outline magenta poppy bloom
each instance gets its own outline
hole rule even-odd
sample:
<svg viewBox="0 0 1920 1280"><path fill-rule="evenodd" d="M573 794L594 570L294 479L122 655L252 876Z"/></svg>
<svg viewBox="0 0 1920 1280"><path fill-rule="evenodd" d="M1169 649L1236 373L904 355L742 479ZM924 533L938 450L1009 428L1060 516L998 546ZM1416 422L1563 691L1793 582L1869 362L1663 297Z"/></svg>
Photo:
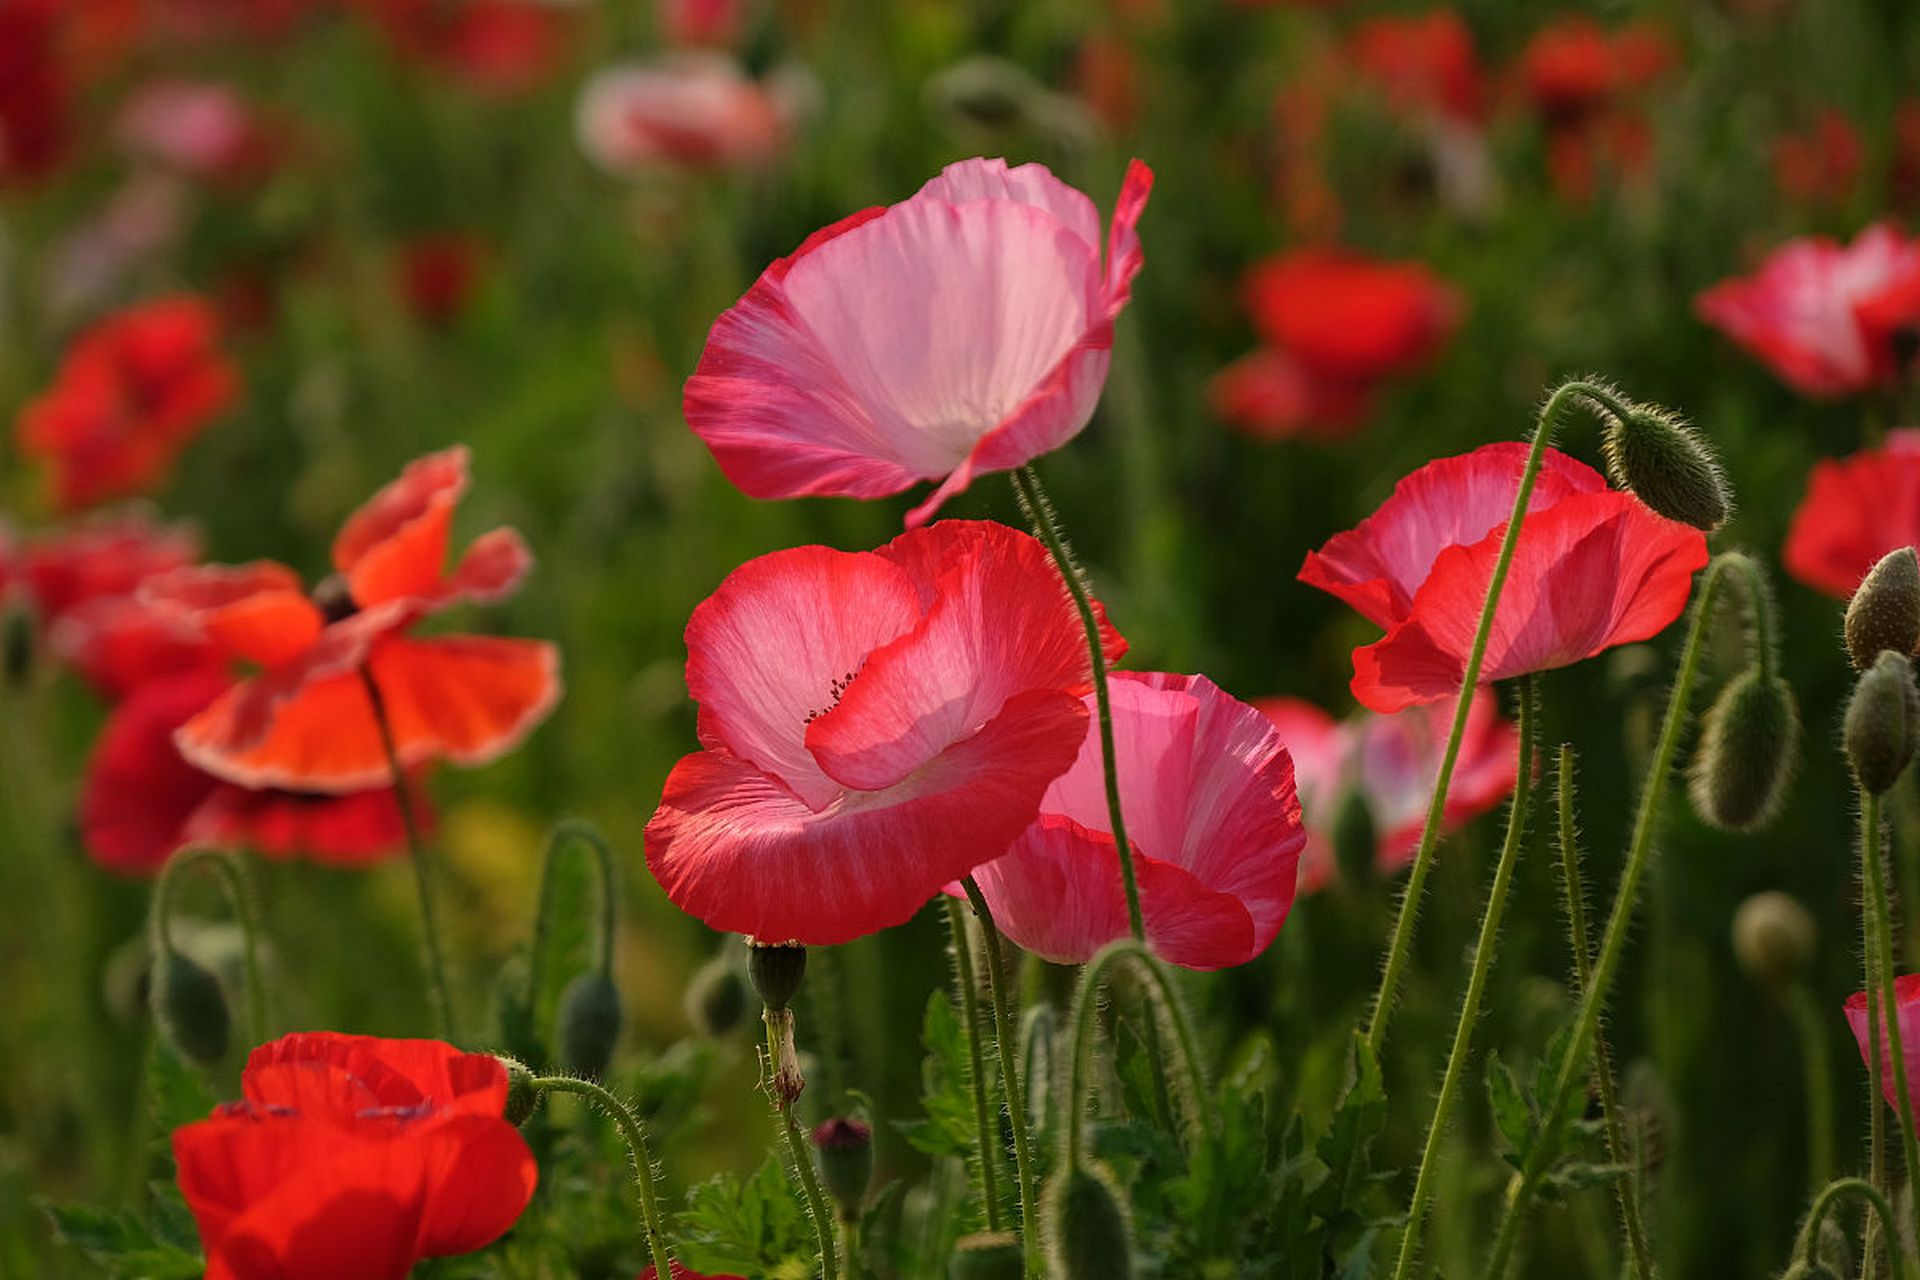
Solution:
<svg viewBox="0 0 1920 1280"><path fill-rule="evenodd" d="M871 554L801 546L743 564L694 612L687 627L689 692L700 704L701 750L676 764L645 837L648 865L672 902L715 928L782 943L837 944L903 922L948 883L998 855L1034 820L1047 784L1073 764L1087 732L1091 663L1078 618L1043 547L1027 535L993 523L949 521L904 535ZM1110 631L1108 651L1117 658L1125 643Z"/></svg>
<svg viewBox="0 0 1920 1280"><path fill-rule="evenodd" d="M718 318L684 397L685 417L732 482L753 497L838 496L872 498L895 494L924 479L940 483L907 520L916 527L980 474L1014 469L1072 439L1090 419L1108 370L1113 325L1143 260L1135 226L1150 192L1152 172L1137 160L1130 165L1112 220L1103 268L1098 215L1090 199L1035 163L1009 169L1002 160L971 159L950 166L903 204L861 211L815 233L792 255L772 263L741 301Z"/></svg>
<svg viewBox="0 0 1920 1280"><path fill-rule="evenodd" d="M1894 984L1895 1012L1902 1041L1903 1057L1911 1101L1916 1109L1920 1109L1920 973L1896 976ZM1862 1056L1863 1063L1867 1062L1869 1030L1866 991L1854 992L1845 1002L1844 1013ZM1890 1106L1898 1106L1884 1011L1881 1024L1882 1086L1883 1095Z"/></svg>
<svg viewBox="0 0 1920 1280"><path fill-rule="evenodd" d="M1889 552L1903 546L1920 545L1920 431L1908 429L1890 432L1884 445L1843 458L1822 460L1813 469L1806 494L1794 513L1783 555L1786 571L1799 582L1838 599L1849 599L1867 572Z"/></svg>
<svg viewBox="0 0 1920 1280"><path fill-rule="evenodd" d="M1364 711L1339 722L1315 705L1297 698L1274 698L1254 704L1274 724L1292 756L1308 837L1301 859L1301 890L1314 893L1337 876L1331 832L1340 807L1350 793L1357 792L1367 804L1377 832L1376 870L1384 876L1409 865L1419 840L1451 724L1440 708L1419 705L1388 716ZM1499 712L1496 697L1484 686L1475 692L1443 815L1444 829L1454 829L1493 807L1512 792L1517 775L1516 730Z"/></svg>
<svg viewBox="0 0 1920 1280"><path fill-rule="evenodd" d="M1185 968L1208 970L1243 964L1265 951L1285 921L1296 891L1298 860L1306 841L1290 755L1275 727L1255 709L1230 697L1202 676L1116 672L1110 685L1120 780L1147 938L1156 955ZM1048 788L1037 819L1005 855L974 872L1000 929L1023 948L1059 963L1087 962L1104 944L1129 935L1129 921L1116 844L1110 829L1098 732L1090 725L1073 766Z"/></svg>
<svg viewBox="0 0 1920 1280"><path fill-rule="evenodd" d="M1459 690L1528 449L1521 442L1503 442L1428 464L1402 480L1376 513L1306 557L1299 578L1346 601L1387 631L1381 640L1355 651L1352 690L1363 706L1385 713L1454 696ZM1647 639L1665 628L1685 607L1694 573L1708 562L1705 538L1699 529L1656 515L1633 495L1608 488L1601 474L1550 448L1537 477L1479 678L1488 682L1572 664L1616 645Z"/></svg>
<svg viewBox="0 0 1920 1280"><path fill-rule="evenodd" d="M1701 293L1695 302L1697 314L1760 359L1787 385L1811 397L1835 397L1860 392L1893 380L1899 374L1893 332L1920 319L1920 245L1884 222L1865 230L1846 247L1822 236L1793 240L1774 251L1754 274L1721 282Z"/></svg>

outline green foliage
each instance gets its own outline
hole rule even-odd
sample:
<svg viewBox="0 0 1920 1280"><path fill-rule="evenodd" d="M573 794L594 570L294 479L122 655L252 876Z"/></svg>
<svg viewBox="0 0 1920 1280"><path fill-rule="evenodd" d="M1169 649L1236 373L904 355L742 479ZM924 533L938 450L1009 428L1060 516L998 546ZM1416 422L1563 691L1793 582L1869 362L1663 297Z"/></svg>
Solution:
<svg viewBox="0 0 1920 1280"><path fill-rule="evenodd" d="M1496 1051L1489 1051L1485 1073L1490 1107L1495 1127L1506 1144L1501 1156L1518 1172L1526 1167L1543 1139L1541 1106L1549 1097L1569 1043L1569 1031L1564 1028L1554 1035L1537 1065L1530 1086L1524 1087ZM1581 1117L1565 1128L1556 1139L1556 1148L1544 1157L1549 1162L1541 1178L1540 1193L1543 1199L1554 1201L1580 1191L1606 1186L1632 1172L1629 1166L1606 1159L1603 1120Z"/></svg>
<svg viewBox="0 0 1920 1280"><path fill-rule="evenodd" d="M763 1276L770 1280L803 1280L813 1274L814 1232L777 1156L771 1156L746 1180L724 1173L688 1191L686 1207L677 1222L676 1251L689 1267L702 1272Z"/></svg>
<svg viewBox="0 0 1920 1280"><path fill-rule="evenodd" d="M195 1242L183 1243L159 1230L161 1224L170 1230L178 1226L175 1217L151 1226L132 1213L80 1205L58 1205L42 1201L41 1206L51 1220L57 1241L80 1251L115 1280L188 1280L201 1274L204 1265Z"/></svg>

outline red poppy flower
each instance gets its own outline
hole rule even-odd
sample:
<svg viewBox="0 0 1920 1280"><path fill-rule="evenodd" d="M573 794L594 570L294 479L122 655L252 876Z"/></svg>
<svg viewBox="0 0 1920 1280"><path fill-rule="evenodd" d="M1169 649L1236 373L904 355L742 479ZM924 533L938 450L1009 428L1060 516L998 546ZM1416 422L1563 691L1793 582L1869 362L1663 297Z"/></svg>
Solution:
<svg viewBox="0 0 1920 1280"><path fill-rule="evenodd" d="M731 1274L707 1276L687 1269L676 1260L670 1262L670 1280L746 1280L745 1277ZM657 1267L651 1265L640 1275L639 1280L657 1280Z"/></svg>
<svg viewBox="0 0 1920 1280"><path fill-rule="evenodd" d="M71 91L58 47L64 4L59 0L9 0L0 6L0 186L46 178L66 158L71 146Z"/></svg>
<svg viewBox="0 0 1920 1280"><path fill-rule="evenodd" d="M1920 974L1897 975L1894 982L1895 1016L1902 1039L1903 1057L1911 1105L1920 1112ZM1869 1027L1866 991L1854 992L1845 1002L1844 1013L1865 1064L1869 1051ZM1898 1103L1885 1012L1881 1016L1882 1091L1888 1105L1898 1108Z"/></svg>
<svg viewBox="0 0 1920 1280"><path fill-rule="evenodd" d="M1457 694L1528 448L1519 442L1503 442L1429 464L1404 479L1374 515L1307 556L1299 578L1345 600L1388 631L1380 641L1355 651L1352 690L1362 705L1384 713ZM1650 638L1679 616L1690 593L1692 574L1708 561L1702 532L1656 515L1632 495L1609 489L1598 472L1551 449L1536 480L1481 671L1484 682L1568 665L1615 645Z"/></svg>
<svg viewBox="0 0 1920 1280"><path fill-rule="evenodd" d="M1248 304L1256 327L1265 341L1297 358L1326 379L1365 383L1407 371L1425 362L1444 343L1458 322L1461 309L1456 294L1421 263L1371 260L1345 250L1309 248L1293 250L1271 258L1254 269L1247 282Z"/></svg>
<svg viewBox="0 0 1920 1280"><path fill-rule="evenodd" d="M656 21L662 37L667 43L678 46L699 46L730 47L738 41L746 17L744 0L657 0L655 8Z"/></svg>
<svg viewBox="0 0 1920 1280"><path fill-rule="evenodd" d="M1204 677L1116 672L1110 691L1120 780L1148 942L1159 956L1182 967L1207 970L1247 963L1266 949L1283 925L1296 891L1299 855L1306 843L1290 755L1278 732L1258 711L1228 696ZM974 872L999 928L1022 947L1057 963L1085 963L1105 944L1129 934L1129 920L1115 841L1111 832L1097 729L1089 727L1074 765L1045 791L1038 818L1004 855Z"/></svg>
<svg viewBox="0 0 1920 1280"><path fill-rule="evenodd" d="M1611 35L1585 16L1568 16L1535 33L1521 54L1518 71L1523 93L1552 125L1574 123L1611 105L1622 93L1651 84L1678 60L1670 38L1659 28L1645 24L1632 24Z"/></svg>
<svg viewBox="0 0 1920 1280"><path fill-rule="evenodd" d="M1820 236L1791 241L1774 251L1754 274L1717 283L1697 296L1695 310L1701 317L1765 362L1781 380L1808 397L1835 397L1859 392L1892 380L1900 373L1894 335L1920 325L1920 246L1884 222L1868 228L1846 247Z"/></svg>
<svg viewBox="0 0 1920 1280"><path fill-rule="evenodd" d="M1208 399L1217 417L1255 438L1278 439L1298 436L1326 440L1346 439L1366 423L1374 407L1374 394L1371 384L1322 377L1312 367L1285 352L1262 348L1238 359L1215 375L1208 388Z"/></svg>
<svg viewBox="0 0 1920 1280"><path fill-rule="evenodd" d="M1080 626L1044 549L1030 537L993 523L949 521L903 535L872 554L803 547L761 557L740 567L695 611L687 627L689 691L700 704L701 751L676 764L645 835L649 868L675 904L715 928L769 940L835 944L905 921L946 884L1001 853L1035 817L1046 785L1073 763L1085 736L1091 665ZM1109 631L1109 649L1117 658L1125 643Z"/></svg>
<svg viewBox="0 0 1920 1280"><path fill-rule="evenodd" d="M566 52L568 20L562 8L539 0L360 0L361 7L396 51L406 58L457 77L479 92L513 96L536 88L553 76Z"/></svg>
<svg viewBox="0 0 1920 1280"><path fill-rule="evenodd" d="M487 261L488 251L485 241L477 234L454 231L419 235L400 245L394 269L397 292L411 315L427 325L443 326L458 317L473 295Z"/></svg>
<svg viewBox="0 0 1920 1280"><path fill-rule="evenodd" d="M1864 146L1857 129L1842 112L1829 108L1821 110L1812 124L1803 130L1783 134L1774 141L1772 155L1775 184L1783 197L1798 204L1812 206L1843 206L1852 198L1862 175L1865 161Z"/></svg>
<svg viewBox="0 0 1920 1280"><path fill-rule="evenodd" d="M1111 224L1103 269L1098 216L1090 200L1035 163L1008 169L1003 161L974 159L951 165L905 203L855 214L811 236L794 254L771 265L742 300L718 319L685 394L685 416L731 480L752 497L886 496L926 479L940 483L908 519L917 525L979 474L1013 469L1073 438L1089 421L1107 374L1114 324L1143 260L1134 226L1148 199L1152 173L1136 161L1130 166Z"/></svg>
<svg viewBox="0 0 1920 1280"><path fill-rule="evenodd" d="M1296 698L1276 698L1254 704L1275 726L1293 758L1308 840L1301 857L1301 891L1316 892L1337 875L1331 832L1342 803L1354 792L1367 804L1377 835L1375 867L1384 876L1407 865L1416 849L1451 726L1451 716L1424 705L1386 716L1365 712L1338 722L1317 706ZM1493 807L1511 793L1517 776L1515 729L1499 714L1496 697L1483 686L1475 694L1442 819L1446 829L1454 829Z"/></svg>
<svg viewBox="0 0 1920 1280"><path fill-rule="evenodd" d="M1920 431L1908 429L1889 433L1886 444L1840 459L1826 459L1815 464L1806 493L1793 516L1783 556L1788 573L1803 584L1841 600L1849 599L1868 571L1889 552L1903 546L1920 545Z"/></svg>
<svg viewBox="0 0 1920 1280"><path fill-rule="evenodd" d="M243 1100L218 1107L209 1119L176 1129L172 1142L182 1190L197 1222L208 1260L207 1280L317 1280L321 1277L402 1280L419 1259L469 1253L493 1242L513 1225L533 1195L538 1168L520 1133L503 1118L509 1082L500 1060L434 1041L383 1039L315 1032L291 1035L253 1050L242 1076Z"/></svg>
<svg viewBox="0 0 1920 1280"><path fill-rule="evenodd" d="M188 525L159 525L147 511L137 507L101 514L28 539L16 550L14 569L41 620L48 625L91 601L127 595L148 578L191 563L199 554L199 537Z"/></svg>
<svg viewBox="0 0 1920 1280"><path fill-rule="evenodd" d="M192 619L236 658L262 668L179 728L175 741L189 762L240 785L336 793L368 790L389 780L389 766L361 672L369 672L383 697L399 760L408 769L441 757L462 764L485 764L510 750L549 713L561 693L558 650L545 642L482 636L413 637L412 624L461 601L492 602L513 593L531 563L530 553L513 529L497 529L474 540L450 574L445 569L453 510L468 484L468 451L458 447L419 459L350 518L332 547L340 590L322 604L302 594L294 572L274 563L182 569L145 585L140 597L160 612Z"/></svg>
<svg viewBox="0 0 1920 1280"><path fill-rule="evenodd" d="M103 697L116 703L149 681L178 673L225 669L225 654L202 631L183 619L162 615L138 603L131 595L96 598L65 613L47 628L47 647L62 662L71 667Z"/></svg>
<svg viewBox="0 0 1920 1280"><path fill-rule="evenodd" d="M1375 18L1360 23L1348 38L1349 57L1360 73L1375 84L1395 109L1414 113L1435 112L1465 124L1477 124L1485 114L1486 87L1471 31L1457 13L1444 7L1418 14Z"/></svg>
<svg viewBox="0 0 1920 1280"><path fill-rule="evenodd" d="M52 387L23 409L15 429L22 452L52 465L56 503L67 510L145 491L163 479L186 444L237 399L239 373L217 347L218 321L211 305L199 297L176 294L117 312L82 335L66 354Z"/></svg>

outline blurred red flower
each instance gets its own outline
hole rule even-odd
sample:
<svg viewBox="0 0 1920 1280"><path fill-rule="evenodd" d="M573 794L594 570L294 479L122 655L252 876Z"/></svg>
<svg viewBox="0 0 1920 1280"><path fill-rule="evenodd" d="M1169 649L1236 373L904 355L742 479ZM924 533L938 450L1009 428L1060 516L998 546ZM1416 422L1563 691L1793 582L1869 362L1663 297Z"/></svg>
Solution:
<svg viewBox="0 0 1920 1280"><path fill-rule="evenodd" d="M42 623L49 625L81 606L98 598L128 595L147 577L191 563L199 553L200 537L189 525L158 523L147 509L136 507L99 513L61 528L29 536L0 559L0 569L24 591Z"/></svg>
<svg viewBox="0 0 1920 1280"><path fill-rule="evenodd" d="M1008 169L1003 161L974 159L951 165L903 204L859 212L810 236L794 254L771 265L742 300L717 319L684 398L685 417L732 481L751 497L886 496L926 479L940 482L907 520L917 526L979 474L1016 468L1075 437L1090 418L1106 378L1115 321L1144 259L1134 227L1151 189L1151 171L1133 161L1116 205L1102 268L1099 219L1091 200L1035 163Z"/></svg>
<svg viewBox="0 0 1920 1280"><path fill-rule="evenodd" d="M1420 14L1380 17L1361 22L1348 37L1348 55L1356 69L1382 92L1390 105L1401 111L1415 114L1433 112L1466 124L1478 124L1485 115L1487 88L1470 29L1454 10L1438 7Z"/></svg>
<svg viewBox="0 0 1920 1280"><path fill-rule="evenodd" d="M55 502L65 511L145 491L162 481L185 446L238 398L240 374L218 347L218 321L211 304L195 295L172 295L121 310L83 333L68 350L51 387L23 408L15 428L22 452L52 467Z"/></svg>
<svg viewBox="0 0 1920 1280"><path fill-rule="evenodd" d="M1387 631L1383 639L1355 651L1352 690L1363 706L1384 713L1457 695L1528 448L1521 442L1499 442L1462 456L1435 460L1402 480L1376 513L1306 557L1299 578L1346 601ZM1609 489L1597 471L1550 449L1534 486L1481 671L1483 682L1569 665L1616 645L1646 639L1664 629L1686 607L1694 572L1708 563L1705 537L1698 529L1656 515L1632 495Z"/></svg>
<svg viewBox="0 0 1920 1280"><path fill-rule="evenodd" d="M1894 981L1895 1006L1893 1014L1902 1038L1903 1058L1911 1105L1920 1109L1920 974L1897 975ZM1868 1061L1870 1027L1867 1008L1867 994L1863 989L1849 996L1843 1007L1844 1014L1856 1041L1864 1063ZM1898 1107L1886 1013L1883 1009L1880 1015L1881 1082L1883 1095L1889 1106Z"/></svg>
<svg viewBox="0 0 1920 1280"><path fill-rule="evenodd" d="M1815 465L1804 497L1794 513L1782 558L1789 574L1801 583L1840 600L1849 599L1868 571L1887 553L1903 546L1920 545L1920 430L1891 431L1885 444L1844 458L1822 460Z"/></svg>
<svg viewBox="0 0 1920 1280"><path fill-rule="evenodd" d="M1522 52L1516 70L1521 93L1539 112L1547 128L1548 167L1556 190L1565 198L1581 202L1592 196L1602 164L1627 177L1649 170L1653 155L1652 129L1634 99L1637 93L1656 82L1678 63L1678 54L1667 32L1649 22L1632 23L1610 34L1584 15L1560 19L1534 34Z"/></svg>
<svg viewBox="0 0 1920 1280"><path fill-rule="evenodd" d="M1752 275L1725 280L1701 292L1694 302L1698 315L1765 362L1781 380L1808 397L1838 397L1892 382L1903 373L1901 351L1920 329L1920 247L1886 222L1868 228L1844 247L1822 236L1793 240L1775 250Z"/></svg>
<svg viewBox="0 0 1920 1280"><path fill-rule="evenodd" d="M457 447L417 460L350 518L333 545L333 562L338 576L309 599L292 570L269 562L181 569L146 584L140 598L158 611L194 621L237 660L258 665L260 674L243 681L180 727L174 740L190 763L241 785L341 794L381 786L391 775L363 672L380 690L400 764L409 768L442 758L469 765L489 762L511 749L551 711L561 693L558 650L544 642L485 636L411 637L414 623L462 601L493 602L512 594L530 566L531 555L513 529L499 528L476 538L450 573L445 569L453 510L468 484L468 450Z"/></svg>
<svg viewBox="0 0 1920 1280"><path fill-rule="evenodd" d="M713 52L684 52L651 62L616 65L597 73L582 90L576 109L576 130L582 150L599 166L617 176L635 176L658 168L719 169L749 168L772 160L785 146L792 124L788 105L764 83L749 78L731 57Z"/></svg>
<svg viewBox="0 0 1920 1280"><path fill-rule="evenodd" d="M208 1260L207 1280L286 1280L290 1277L353 1277L357 1280L402 1280L419 1259L470 1253L494 1241L514 1224L532 1196L538 1175L534 1158L518 1131L503 1118L509 1082L503 1064L491 1055L465 1053L445 1043L311 1032L287 1036L253 1050L242 1076L243 1101L221 1105L208 1119L175 1130L172 1143L181 1188L198 1224Z"/></svg>
<svg viewBox="0 0 1920 1280"><path fill-rule="evenodd" d="M1783 134L1773 141L1772 161L1776 186L1785 199L1806 206L1844 206L1857 191L1865 161L1864 146L1856 128L1844 114L1830 107L1820 111L1808 128Z"/></svg>
<svg viewBox="0 0 1920 1280"><path fill-rule="evenodd" d="M1245 291L1255 327L1266 342L1295 357L1327 379L1364 383L1406 372L1427 361L1449 337L1458 322L1462 308L1454 291L1419 262L1374 260L1343 249L1302 248L1271 257L1251 271Z"/></svg>
<svg viewBox="0 0 1920 1280"><path fill-rule="evenodd" d="M834 945L903 922L949 882L1002 853L1036 815L1047 784L1073 764L1085 738L1092 669L1081 627L1044 548L1027 535L993 523L946 521L901 536L872 554L803 547L765 555L738 568L693 614L687 628L689 693L698 701L702 750L675 765L645 836L648 866L673 903L713 927L768 940ZM1108 649L1117 658L1125 643L1109 630Z"/></svg>
<svg viewBox="0 0 1920 1280"><path fill-rule="evenodd" d="M230 86L210 81L157 80L139 87L122 104L114 124L117 143L127 155L212 181L233 182L258 179L273 170L286 146L277 129Z"/></svg>
<svg viewBox="0 0 1920 1280"><path fill-rule="evenodd" d="M393 267L397 292L410 314L424 324L439 326L448 325L462 313L471 298L489 259L488 243L476 233L458 231L443 231L416 236L400 244Z"/></svg>
<svg viewBox="0 0 1920 1280"><path fill-rule="evenodd" d="M747 0L656 0L655 11L656 22L663 40L675 46L698 46L731 47L740 39L746 16Z"/></svg>
<svg viewBox="0 0 1920 1280"><path fill-rule="evenodd" d="M534 90L553 77L566 53L569 35L568 15L563 7L540 0L356 0L369 19L402 57L454 76L479 92L507 96Z"/></svg>
<svg viewBox="0 0 1920 1280"><path fill-rule="evenodd" d="M8 0L0 6L0 187L43 179L59 166L71 149L71 86L58 47L65 7L61 0Z"/></svg>
<svg viewBox="0 0 1920 1280"><path fill-rule="evenodd" d="M1225 694L1204 677L1123 672L1112 677L1111 695L1118 766L1148 943L1157 955L1184 968L1211 970L1247 963L1266 950L1285 921L1296 892L1299 856L1306 842L1291 757L1279 733L1259 712ZM1115 840L1111 831L1097 728L1088 723L1074 765L1047 788L1038 817L1003 856L974 871L999 928L1022 947L1056 963L1085 963L1105 944L1129 935L1129 920Z"/></svg>
<svg viewBox="0 0 1920 1280"><path fill-rule="evenodd" d="M1365 425L1374 408L1373 384L1326 377L1290 353L1261 347L1216 373L1208 386L1208 400L1216 416L1256 438L1279 439L1298 436L1326 440L1344 439Z"/></svg>

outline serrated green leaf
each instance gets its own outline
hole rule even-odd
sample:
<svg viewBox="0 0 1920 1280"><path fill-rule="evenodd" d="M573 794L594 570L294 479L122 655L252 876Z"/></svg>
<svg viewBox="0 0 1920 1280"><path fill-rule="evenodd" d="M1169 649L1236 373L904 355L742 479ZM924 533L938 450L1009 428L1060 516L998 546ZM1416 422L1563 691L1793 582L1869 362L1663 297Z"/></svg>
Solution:
<svg viewBox="0 0 1920 1280"><path fill-rule="evenodd" d="M724 1173L687 1191L687 1207L677 1226L676 1250L686 1265L698 1271L773 1276L798 1261L810 1267L816 1248L813 1230L778 1158L771 1156L745 1181Z"/></svg>
<svg viewBox="0 0 1920 1280"><path fill-rule="evenodd" d="M159 1035L149 1039L145 1068L146 1100L157 1147L167 1148L174 1129L205 1119L215 1107L217 1100L203 1073L189 1064Z"/></svg>
<svg viewBox="0 0 1920 1280"><path fill-rule="evenodd" d="M76 1248L119 1280L190 1280L201 1275L205 1265L197 1251L190 1252L156 1240L146 1224L131 1213L82 1205L57 1205L42 1201L41 1206L52 1221L56 1238L63 1244Z"/></svg>
<svg viewBox="0 0 1920 1280"><path fill-rule="evenodd" d="M1496 1129L1509 1146L1513 1162L1523 1164L1533 1144L1536 1124L1533 1109L1508 1065L1500 1057L1497 1050L1491 1050L1487 1057L1485 1071L1486 1085L1491 1113Z"/></svg>

